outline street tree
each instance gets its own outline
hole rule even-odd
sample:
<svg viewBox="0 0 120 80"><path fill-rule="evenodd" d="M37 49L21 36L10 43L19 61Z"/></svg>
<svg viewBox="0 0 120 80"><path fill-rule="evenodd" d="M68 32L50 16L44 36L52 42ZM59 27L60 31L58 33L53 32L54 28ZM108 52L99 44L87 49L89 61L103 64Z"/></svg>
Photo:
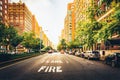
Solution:
<svg viewBox="0 0 120 80"><path fill-rule="evenodd" d="M61 49L65 50L67 46L67 44L65 40L66 39L63 39L59 42L61 43L57 46L58 50L63 50Z"/></svg>
<svg viewBox="0 0 120 80"><path fill-rule="evenodd" d="M41 49L44 47L43 42L43 41L38 38L35 38L34 34L30 32L31 33L24 33L23 36L24 38L22 44L24 47L28 49L28 52L30 52L30 50L39 50L40 48L40 41L41 43Z"/></svg>
<svg viewBox="0 0 120 80"><path fill-rule="evenodd" d="M75 40L68 43L68 48L73 49L78 48L80 46L79 42L78 42Z"/></svg>
<svg viewBox="0 0 120 80"><path fill-rule="evenodd" d="M34 38L32 44L32 49L36 51L39 51L40 49L40 45L41 45L41 49L44 48L43 41L42 40L38 38ZM41 44L40 43L41 41Z"/></svg>
<svg viewBox="0 0 120 80"><path fill-rule="evenodd" d="M16 53L16 48L23 40L23 36L17 35L12 39L11 44L14 48L15 50Z"/></svg>
<svg viewBox="0 0 120 80"><path fill-rule="evenodd" d="M47 46L47 48L46 46L44 50L47 51L53 49L51 46Z"/></svg>
<svg viewBox="0 0 120 80"><path fill-rule="evenodd" d="M4 34L6 27L3 23L0 23L0 46L2 44L4 36Z"/></svg>
<svg viewBox="0 0 120 80"><path fill-rule="evenodd" d="M6 27L6 29L4 31L3 44L3 45L7 46L6 47L7 52L9 50L9 46L10 46L12 41L14 41L15 36L16 38L17 32L13 26L8 26L10 27Z"/></svg>
<svg viewBox="0 0 120 80"><path fill-rule="evenodd" d="M107 41L107 39L113 38L112 37L112 36L114 33L119 34L120 34L120 9L116 8L115 13L114 14L110 16L110 20L109 21L111 22L107 23L108 22L104 23L106 22L102 22L103 27L97 32L99 33L97 33L100 40Z"/></svg>
<svg viewBox="0 0 120 80"><path fill-rule="evenodd" d="M23 36L24 39L23 40L22 45L29 50L28 51L29 53L32 48L33 44L34 40L33 42L34 38L34 34L32 33L24 33Z"/></svg>

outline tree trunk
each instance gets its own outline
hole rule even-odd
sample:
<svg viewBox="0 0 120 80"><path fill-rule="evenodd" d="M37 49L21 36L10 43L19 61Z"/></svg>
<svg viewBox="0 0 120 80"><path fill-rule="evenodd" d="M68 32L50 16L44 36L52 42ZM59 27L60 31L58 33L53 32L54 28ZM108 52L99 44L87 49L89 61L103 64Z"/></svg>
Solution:
<svg viewBox="0 0 120 80"><path fill-rule="evenodd" d="M16 51L16 46L15 49L15 54L17 54Z"/></svg>
<svg viewBox="0 0 120 80"><path fill-rule="evenodd" d="M8 50L8 45L6 45L6 51L8 54L9 48Z"/></svg>

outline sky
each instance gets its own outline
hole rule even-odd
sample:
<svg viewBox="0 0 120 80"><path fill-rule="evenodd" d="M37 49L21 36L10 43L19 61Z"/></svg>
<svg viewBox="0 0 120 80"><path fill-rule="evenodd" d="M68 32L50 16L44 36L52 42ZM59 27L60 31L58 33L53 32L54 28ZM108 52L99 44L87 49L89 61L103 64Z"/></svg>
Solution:
<svg viewBox="0 0 120 80"><path fill-rule="evenodd" d="M61 35L61 31L64 27L64 19L67 13L67 4L71 2L73 2L73 0L22 0L22 2L24 2L27 6L28 8L32 13L33 14L35 15L37 20L39 24L43 29L44 33L45 32L49 39L51 41L55 44L57 44L59 41L59 36ZM19 2L19 0L10 0L13 2Z"/></svg>

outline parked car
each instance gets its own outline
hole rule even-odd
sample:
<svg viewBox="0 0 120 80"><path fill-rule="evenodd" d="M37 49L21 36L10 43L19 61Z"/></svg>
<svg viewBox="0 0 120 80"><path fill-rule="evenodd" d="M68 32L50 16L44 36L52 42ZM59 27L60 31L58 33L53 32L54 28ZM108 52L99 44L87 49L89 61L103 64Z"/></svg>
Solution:
<svg viewBox="0 0 120 80"><path fill-rule="evenodd" d="M84 58L85 52L81 52L80 55L80 57Z"/></svg>
<svg viewBox="0 0 120 80"><path fill-rule="evenodd" d="M80 56L80 52L78 50L75 54L76 56Z"/></svg>
<svg viewBox="0 0 120 80"><path fill-rule="evenodd" d="M110 54L105 57L105 63L108 64L109 64L113 67L119 66L120 64L120 53L119 52L115 52L115 53Z"/></svg>
<svg viewBox="0 0 120 80"><path fill-rule="evenodd" d="M99 60L100 58L100 53L97 51L86 51L86 53L84 55L85 58L90 59L95 59Z"/></svg>
<svg viewBox="0 0 120 80"><path fill-rule="evenodd" d="M72 55L73 54L72 51L69 51L69 54Z"/></svg>

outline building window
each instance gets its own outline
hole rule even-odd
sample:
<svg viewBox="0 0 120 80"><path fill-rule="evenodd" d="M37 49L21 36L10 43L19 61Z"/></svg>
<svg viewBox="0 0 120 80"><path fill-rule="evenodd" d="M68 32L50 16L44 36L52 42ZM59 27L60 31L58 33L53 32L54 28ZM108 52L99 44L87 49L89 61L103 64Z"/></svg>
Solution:
<svg viewBox="0 0 120 80"><path fill-rule="evenodd" d="M1 6L2 5L2 1L0 1Z"/></svg>
<svg viewBox="0 0 120 80"><path fill-rule="evenodd" d="M16 17L17 21L19 18L20 17Z"/></svg>
<svg viewBox="0 0 120 80"><path fill-rule="evenodd" d="M13 19L13 16L11 16L10 19Z"/></svg>
<svg viewBox="0 0 120 80"><path fill-rule="evenodd" d="M0 10L2 10L2 6L0 6Z"/></svg>
<svg viewBox="0 0 120 80"><path fill-rule="evenodd" d="M5 10L5 14L7 14L7 10Z"/></svg>
<svg viewBox="0 0 120 80"><path fill-rule="evenodd" d="M7 5L5 5L5 9L7 9Z"/></svg>
<svg viewBox="0 0 120 80"><path fill-rule="evenodd" d="M13 22L13 20L10 20L10 22Z"/></svg>
<svg viewBox="0 0 120 80"><path fill-rule="evenodd" d="M7 3L7 0L5 0L5 3Z"/></svg>
<svg viewBox="0 0 120 80"><path fill-rule="evenodd" d="M7 19L7 16L5 16L5 19Z"/></svg>
<svg viewBox="0 0 120 80"><path fill-rule="evenodd" d="M0 16L2 16L2 12L0 12Z"/></svg>
<svg viewBox="0 0 120 80"><path fill-rule="evenodd" d="M20 19L23 19L23 17L20 17Z"/></svg>

